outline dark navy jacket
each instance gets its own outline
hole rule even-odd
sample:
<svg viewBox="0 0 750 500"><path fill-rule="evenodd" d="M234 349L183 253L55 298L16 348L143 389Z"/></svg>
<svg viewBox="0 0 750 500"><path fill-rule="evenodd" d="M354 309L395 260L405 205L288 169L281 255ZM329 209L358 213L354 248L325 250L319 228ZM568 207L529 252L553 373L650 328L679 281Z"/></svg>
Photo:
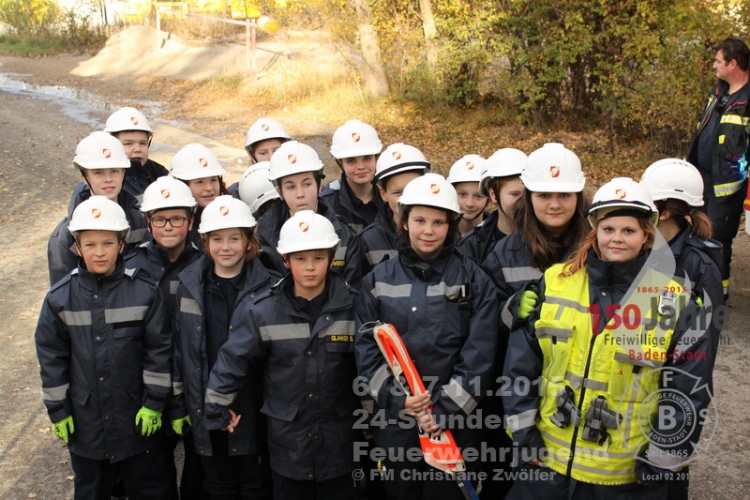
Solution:
<svg viewBox="0 0 750 500"><path fill-rule="evenodd" d="M204 399L210 372L207 351L207 335L212 335L206 328L204 293L207 286L207 277L213 263L205 256L183 270L178 276L180 281L176 296L178 311L176 317L173 372L173 389L174 403L170 411L173 419L190 415L196 452L200 455L213 456L210 432L205 418ZM259 452L257 429L261 394L249 383L246 391L241 393L232 409L243 416L243 424L233 433L227 435L229 456L255 454ZM256 257L245 265L245 285L237 297L229 326L229 334L239 324L245 321L250 305L256 296L278 281L277 277L264 268L258 259ZM218 332L214 335L223 335L227 332Z"/></svg>
<svg viewBox="0 0 750 500"><path fill-rule="evenodd" d="M490 251L494 248L495 244L507 236L506 234L497 229L498 212L494 211L487 216L480 225L469 231L458 243L457 247L465 256L481 265Z"/></svg>
<svg viewBox="0 0 750 500"><path fill-rule="evenodd" d="M320 198L328 204L338 216L345 220L355 234L361 233L363 229L374 222L379 209L384 203L376 186L373 185L374 193L373 199L369 203L365 204L355 196L344 175L342 175L341 179L330 183L324 188L320 194Z"/></svg>
<svg viewBox="0 0 750 500"><path fill-rule="evenodd" d="M379 263L392 258L398 254L397 245L397 239L395 231L395 225L393 221L393 213L388 204L383 204L378 212L374 223L364 229L358 236L363 248L365 273L371 271L374 266Z"/></svg>
<svg viewBox="0 0 750 500"><path fill-rule="evenodd" d="M338 274L330 273L327 284L327 300L318 317L311 317L294 305L291 276L287 275L278 285L258 297L224 344L208 383L206 413L215 419L217 428L228 424L226 408L235 398L242 385L241 379L253 365L263 363L264 399L262 411L267 418L271 468L278 474L297 480L327 480L351 474L353 469L354 411L361 406L352 387L356 374L354 358L354 308L356 293Z"/></svg>
<svg viewBox="0 0 750 500"><path fill-rule="evenodd" d="M116 462L142 453L157 445L161 433L148 437L143 437L135 424L135 417L141 406L163 413L171 389L170 366L171 333L166 322L164 304L157 286L132 269L125 269L121 258L114 272L110 276L95 275L80 267L68 274L51 288L43 303L35 335L36 348L40 366L43 399L51 421L56 422L72 415L75 428L68 445L70 452L89 459Z"/></svg>

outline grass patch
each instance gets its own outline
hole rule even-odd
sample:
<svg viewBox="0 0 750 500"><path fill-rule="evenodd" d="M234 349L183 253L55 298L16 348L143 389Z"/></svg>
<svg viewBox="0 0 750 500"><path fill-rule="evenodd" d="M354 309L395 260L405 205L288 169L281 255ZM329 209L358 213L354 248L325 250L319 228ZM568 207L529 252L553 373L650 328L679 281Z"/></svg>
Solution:
<svg viewBox="0 0 750 500"><path fill-rule="evenodd" d="M36 57L61 54L66 52L62 38L51 35L30 37L7 34L5 35L0 35L0 53L6 55L25 57Z"/></svg>

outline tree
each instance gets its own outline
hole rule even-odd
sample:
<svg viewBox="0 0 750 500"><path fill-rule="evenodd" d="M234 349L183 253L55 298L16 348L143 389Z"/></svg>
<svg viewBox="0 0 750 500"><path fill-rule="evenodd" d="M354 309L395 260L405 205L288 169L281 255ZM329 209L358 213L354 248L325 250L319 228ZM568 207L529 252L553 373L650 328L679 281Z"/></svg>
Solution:
<svg viewBox="0 0 750 500"><path fill-rule="evenodd" d="M364 64L363 73L364 79L369 93L372 97L381 98L388 96L390 92L390 88L384 65L382 59L378 36L372 22L372 12L368 0L354 0L354 4L356 13L360 48Z"/></svg>

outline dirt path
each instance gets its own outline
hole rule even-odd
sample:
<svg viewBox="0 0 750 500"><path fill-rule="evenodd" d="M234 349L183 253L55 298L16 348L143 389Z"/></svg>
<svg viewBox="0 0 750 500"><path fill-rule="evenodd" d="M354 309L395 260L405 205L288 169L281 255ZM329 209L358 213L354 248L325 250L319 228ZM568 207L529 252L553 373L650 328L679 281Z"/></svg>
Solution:
<svg viewBox="0 0 750 500"><path fill-rule="evenodd" d="M47 288L46 243L49 233L62 216L70 191L77 180L70 163L77 141L90 132L91 126L73 120L63 112L63 102L34 99L24 95L0 91L0 150L4 156L0 173L0 280L5 285L0 300L0 344L5 362L0 365L0 385L4 399L0 412L0 498L72 498L71 472L66 449L51 435L39 392L38 369L33 346L33 333L40 305ZM735 241L735 284L732 290L732 307L729 327L724 333L715 372L715 402L719 418L714 436L706 434L704 455L693 466L692 499L741 498L750 486L750 438L750 386L747 382L750 336L745 325L750 324L750 237L742 233ZM121 105L128 100L158 101L161 95L139 82L137 75L112 78L103 73L85 77L74 74L77 67L91 68L93 63L88 58L65 56L34 60L0 57L0 73L15 73L14 78L41 85L63 85L92 92L102 101ZM177 149L188 142L203 142L216 151L230 171L230 180L245 167L241 142L228 143L220 132L199 135L174 123L165 123L156 118L157 143L154 157L166 164ZM320 148L331 134L319 124L311 124L307 131L302 123L299 133L318 140ZM91 111L91 118L102 123L110 111L103 109Z"/></svg>

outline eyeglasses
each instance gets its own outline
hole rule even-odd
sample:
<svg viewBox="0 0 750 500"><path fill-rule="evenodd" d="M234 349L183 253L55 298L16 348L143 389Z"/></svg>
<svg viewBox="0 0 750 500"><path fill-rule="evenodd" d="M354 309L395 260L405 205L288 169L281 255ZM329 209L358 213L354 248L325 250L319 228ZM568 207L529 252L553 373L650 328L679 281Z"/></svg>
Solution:
<svg viewBox="0 0 750 500"><path fill-rule="evenodd" d="M166 226L167 222L169 222L173 228L179 228L183 226L189 218L185 217L179 216L177 217L172 217L168 218L160 217L153 217L149 220L153 226L158 228L162 228Z"/></svg>

